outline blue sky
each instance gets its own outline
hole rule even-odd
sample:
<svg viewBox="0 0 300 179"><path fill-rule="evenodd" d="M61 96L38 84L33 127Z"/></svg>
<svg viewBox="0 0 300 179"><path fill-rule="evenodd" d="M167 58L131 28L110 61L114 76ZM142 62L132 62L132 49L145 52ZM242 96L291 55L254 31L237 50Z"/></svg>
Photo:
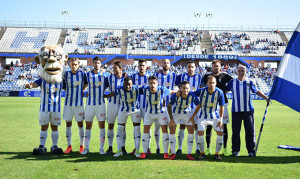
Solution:
<svg viewBox="0 0 300 179"><path fill-rule="evenodd" d="M6 0L1 2L0 11L0 22L7 21L40 21L63 22L65 18L65 22L83 22L106 23L133 23L156 24L196 24L198 19L199 24L208 24L241 25L294 25L296 27L300 20L300 0L255 0L241 1L233 0L229 1L221 0L208 0L204 1L200 0L138 0L112 0L108 1L96 0L53 0L49 1L25 0ZM69 14L65 17L61 15L61 10L68 10ZM200 19L195 18L193 13L201 13ZM205 13L212 13L212 18L206 18Z"/></svg>

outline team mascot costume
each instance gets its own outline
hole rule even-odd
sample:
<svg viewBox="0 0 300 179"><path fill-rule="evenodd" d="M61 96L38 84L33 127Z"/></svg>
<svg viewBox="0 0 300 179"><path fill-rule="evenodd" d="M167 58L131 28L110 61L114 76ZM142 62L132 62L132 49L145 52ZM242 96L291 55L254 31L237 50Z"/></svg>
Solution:
<svg viewBox="0 0 300 179"><path fill-rule="evenodd" d="M57 146L58 139L59 135L58 132L58 128L61 124L61 93L63 82L64 64L68 57L61 47L57 46L44 46L39 50L39 55L35 56L35 60L40 66L40 79L26 85L25 88L35 88L40 87L41 91L41 95L39 115L39 123L41 127L40 136L40 147L34 148L33 153L35 155L42 155L46 154L47 149L45 145L48 133L47 131L50 124L52 130L51 135L52 141L51 154L61 154L63 153L62 149Z"/></svg>

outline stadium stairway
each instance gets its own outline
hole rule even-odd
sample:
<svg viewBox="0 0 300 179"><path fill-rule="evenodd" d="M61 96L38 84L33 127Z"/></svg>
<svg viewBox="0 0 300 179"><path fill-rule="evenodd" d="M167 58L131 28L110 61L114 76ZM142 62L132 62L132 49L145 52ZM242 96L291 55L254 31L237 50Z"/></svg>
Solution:
<svg viewBox="0 0 300 179"><path fill-rule="evenodd" d="M1 40L5 32L5 29L1 28L0 33L0 40Z"/></svg>
<svg viewBox="0 0 300 179"><path fill-rule="evenodd" d="M213 48L211 40L209 33L209 32L208 30L204 30L203 33L203 38L201 42L201 47L203 47L207 49L207 54L214 54Z"/></svg>
<svg viewBox="0 0 300 179"><path fill-rule="evenodd" d="M280 31L282 32L279 32L279 34L281 38L284 43L288 44L289 41L285 35L284 32Z"/></svg>
<svg viewBox="0 0 300 179"><path fill-rule="evenodd" d="M58 42L58 44L60 44L64 45L64 43L66 36L67 30L66 29L62 29Z"/></svg>
<svg viewBox="0 0 300 179"><path fill-rule="evenodd" d="M127 40L128 34L128 30L127 29L123 29L122 32L122 41L121 54L126 54L127 53L127 49L128 39Z"/></svg>

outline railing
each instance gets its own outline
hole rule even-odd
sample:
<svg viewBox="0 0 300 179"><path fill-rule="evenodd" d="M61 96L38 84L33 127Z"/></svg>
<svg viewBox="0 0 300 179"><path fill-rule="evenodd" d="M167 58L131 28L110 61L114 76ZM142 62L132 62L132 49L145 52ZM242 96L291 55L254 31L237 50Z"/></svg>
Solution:
<svg viewBox="0 0 300 179"><path fill-rule="evenodd" d="M166 29L173 28L177 28L181 30L190 30L194 29L205 30L228 30L251 31L269 31L273 30L286 31L294 31L297 25L298 24L292 25L235 25L213 24L157 24L121 23L106 23L100 24L102 23L84 22L53 22L31 21L4 21L0 23L1 29L9 27L23 27L46 28L72 28L76 27L85 28L92 28L115 29L142 29L140 28L149 29L157 29L161 28Z"/></svg>

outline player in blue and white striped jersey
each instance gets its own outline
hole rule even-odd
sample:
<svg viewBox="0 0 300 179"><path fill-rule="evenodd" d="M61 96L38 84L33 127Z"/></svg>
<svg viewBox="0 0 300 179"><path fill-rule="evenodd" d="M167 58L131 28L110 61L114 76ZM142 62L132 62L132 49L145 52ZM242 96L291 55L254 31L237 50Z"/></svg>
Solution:
<svg viewBox="0 0 300 179"><path fill-rule="evenodd" d="M113 152L112 145L113 147L114 129L114 124L118 114L119 113L115 112L119 110L120 102L120 96L116 95L118 96L112 96L108 98L107 111L107 118L108 128L107 135L109 147L107 151L106 150L106 154L112 154ZM119 61L115 61L113 65L113 74L109 75L107 78L109 90L110 93L116 91L117 87L123 84L123 80L124 78L122 72L123 68L123 64ZM125 148L126 132L124 129L124 134L123 145Z"/></svg>
<svg viewBox="0 0 300 179"><path fill-rule="evenodd" d="M149 130L152 124L155 120L159 121L159 123L161 126L163 134L164 157L164 159L169 159L168 152L169 139L167 127L169 121L165 110L165 106L163 106L163 98L168 95L170 95L171 91L165 87L161 86L158 86L158 80L156 76L151 76L148 78L149 84L149 86L144 86L143 90L142 88L142 92L146 97L146 112L144 118L144 133L142 143L143 141L143 153L142 153L140 158L145 158L149 144Z"/></svg>
<svg viewBox="0 0 300 179"><path fill-rule="evenodd" d="M223 117L225 101L224 94L222 90L216 87L216 79L213 75L209 75L207 79L207 87L199 89L194 92L195 95L199 96L200 101L201 109L198 122L198 144L200 148L201 153L199 158L201 159L205 158L204 142L204 132L206 128L207 125L212 125L217 134L215 159L220 160L221 160L219 153L222 147L223 141L223 126L222 121L223 123ZM219 112L218 109L218 105L219 107Z"/></svg>
<svg viewBox="0 0 300 179"><path fill-rule="evenodd" d="M149 75L145 72L147 72L147 63L145 59L140 59L138 62L138 66L139 72L131 75L132 81L133 79L133 84L139 87L141 87L145 85L148 85L148 79ZM146 107L146 96L141 94L138 96L138 100L140 105L141 116L144 120L144 118ZM154 134L157 147L158 150L159 148L159 135L160 127L157 121L155 124L155 130ZM151 128L150 131L150 138L149 147L147 151L148 154L151 154L150 146L151 140ZM133 154L135 153L135 149L130 153Z"/></svg>
<svg viewBox="0 0 300 179"><path fill-rule="evenodd" d="M191 153L193 147L194 135L194 127L192 123L188 123L189 118L196 115L198 112L200 108L200 103L198 97L191 92L190 91L190 85L188 81L183 81L180 85L180 96L176 96L176 94L173 94L167 107L168 109L168 113L170 117L170 121L169 125L170 129L170 143L171 153L170 159L173 160L176 158L175 150L176 140L175 136L176 128L177 124L183 124L187 126L188 132L188 136L187 141L188 149L187 158L190 160L195 160ZM191 104L193 103L197 106L196 109L193 114L191 108Z"/></svg>
<svg viewBox="0 0 300 179"><path fill-rule="evenodd" d="M255 133L255 129L254 110L251 98L251 92L254 93L263 98L266 99L267 103L271 103L268 97L258 90L255 85L252 81L245 78L246 74L246 66L239 65L237 71L238 77L229 81L226 87L226 91L232 91L233 96L232 103L232 156L239 156L240 146L240 136L241 124L243 120L246 136L245 134L246 141L246 145L248 153L250 157L255 157L255 144L256 140Z"/></svg>
<svg viewBox="0 0 300 179"><path fill-rule="evenodd" d="M89 147L91 135L91 130L94 118L96 116L99 125L100 131L100 148L99 152L100 154L104 154L105 132L106 109L105 101L103 96L106 88L108 87L108 83L106 79L100 71L101 63L101 58L97 57L96 56L93 60L94 69L86 74L87 78L88 86L88 91L86 100L85 117L86 124L85 139L85 148L83 152L80 154L87 154L89 151Z"/></svg>
<svg viewBox="0 0 300 179"><path fill-rule="evenodd" d="M187 64L187 73L183 73L177 76L176 81L176 85L178 86L180 85L182 81L188 81L190 84L191 89L189 90L194 91L200 88L201 81L201 77L202 78L200 74L195 73L196 67L195 62L193 61L189 61ZM176 155L178 155L182 153L182 142L183 144L185 125L181 123L180 128L178 135L178 149L176 153ZM195 118L196 122L195 131L195 141L197 144L197 128L198 114ZM200 151L197 145L196 146L196 154L200 154ZM192 111L196 110L195 109L195 105L193 103L191 106Z"/></svg>
<svg viewBox="0 0 300 179"><path fill-rule="evenodd" d="M84 148L83 149L84 131L83 124L84 118L85 112L84 114L83 99L83 92L84 90L87 86L87 81L85 72L77 70L79 69L79 65L80 63L78 58L72 58L71 57L70 62L71 71L67 71L64 75L64 88L66 91L65 105L64 107L63 118L65 119L66 123L66 135L68 146L65 152L63 153L68 153L72 151L71 138L72 140L72 131L71 129L73 116L77 122L79 128L79 132L80 146L79 153L83 152Z"/></svg>
<svg viewBox="0 0 300 179"><path fill-rule="evenodd" d="M118 113L118 129L116 137L118 149L118 151L114 156L114 157L118 157L124 154L126 154L125 147L122 146L123 133L125 126L126 125L128 116L130 116L133 123L134 129L134 136L135 150L136 148L135 155L136 157L140 157L139 149L140 145L141 136L140 127L141 117L140 110L140 106L138 100L139 93L139 89L137 86L133 85L132 78L128 77L124 77L124 81L122 86L118 86L115 93L114 92L108 95L108 96L115 95L119 95L121 99L121 104Z"/></svg>
<svg viewBox="0 0 300 179"><path fill-rule="evenodd" d="M159 86L163 86L167 88L167 89L174 90L175 81L176 79L176 75L175 73L170 71L170 63L169 59L163 59L162 61L162 65L163 69L161 71L154 74L158 79L158 84ZM156 124L155 133L155 137L156 141L159 141L160 137L160 131L159 133L160 128L158 124ZM167 106L170 98L170 95L169 95L165 97L164 101L164 105ZM157 143L157 153L160 153L160 150L159 143Z"/></svg>

